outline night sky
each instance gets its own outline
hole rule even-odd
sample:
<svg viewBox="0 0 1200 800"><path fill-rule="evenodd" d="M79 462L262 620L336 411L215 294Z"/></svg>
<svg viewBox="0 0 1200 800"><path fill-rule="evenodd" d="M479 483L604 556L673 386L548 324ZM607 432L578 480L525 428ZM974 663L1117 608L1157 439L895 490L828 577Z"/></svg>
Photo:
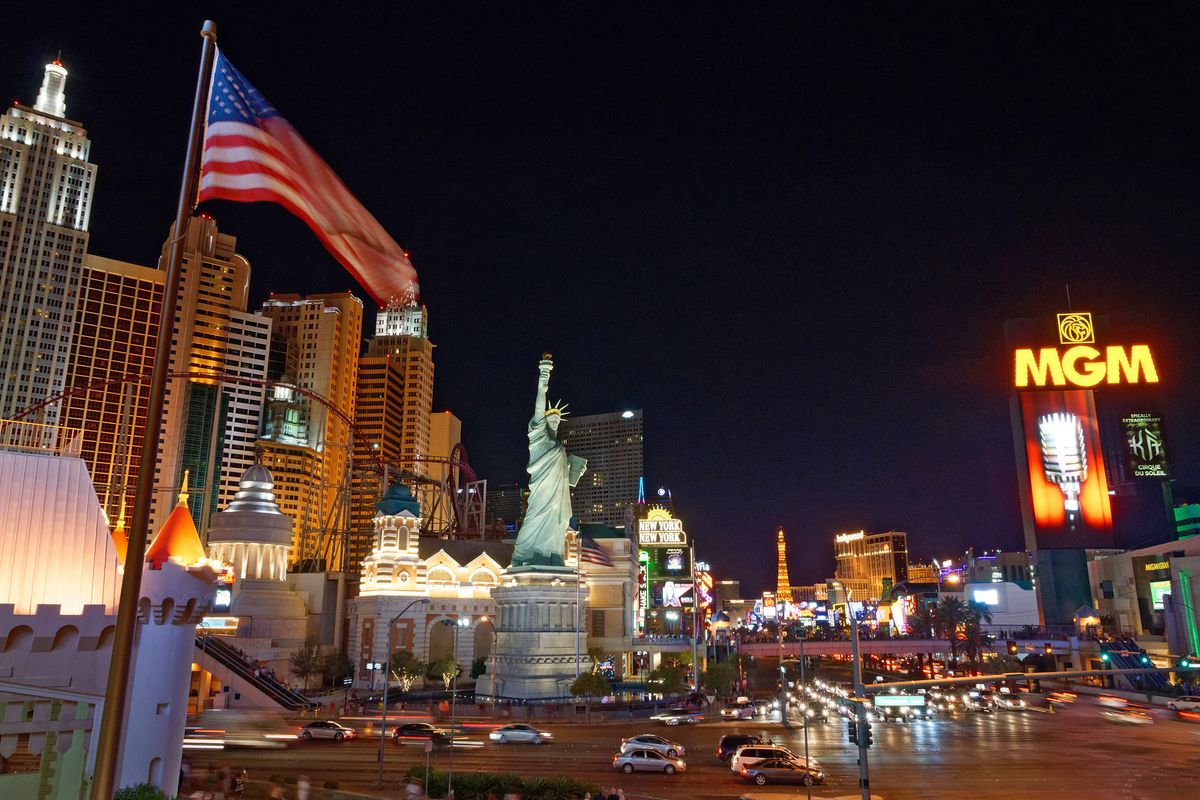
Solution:
<svg viewBox="0 0 1200 800"><path fill-rule="evenodd" d="M172 219L205 12L216 19L224 52L326 159L414 259L437 348L435 406L461 416L471 463L493 484L525 480L525 426L544 349L557 358L551 391L581 413L644 408L648 486L668 485L701 557L752 592L774 584L774 526L788 530L793 583L832 574L832 534L840 529L907 530L916 555L948 556L964 548L1022 547L1006 387L1010 360L1002 338L1005 319L1065 311L1067 283L1075 309L1122 315L1151 331L1165 381L1152 410L1162 411L1179 482L1200 483L1197 411L1197 262L1200 257L1199 15L1185 3L1105 9L1090 3L1048 10L1037 4L982 11L897 3L837 11L816 3L805 10L616 6L590 12L581 4L460 3L347 15L353 4L199 4L130 17L88 4L72 12L23 2L5 10L0 91L32 105L45 63L62 49L69 116L86 124L99 170L90 241L97 254L151 265ZM253 308L269 292L341 291L353 283L300 222L276 206L215 203L206 206L253 264Z"/></svg>

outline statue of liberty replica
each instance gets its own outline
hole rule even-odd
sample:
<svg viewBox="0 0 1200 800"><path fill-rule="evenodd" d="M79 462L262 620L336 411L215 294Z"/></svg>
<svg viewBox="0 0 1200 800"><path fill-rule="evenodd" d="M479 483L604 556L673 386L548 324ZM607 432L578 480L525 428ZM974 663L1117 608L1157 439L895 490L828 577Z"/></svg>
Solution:
<svg viewBox="0 0 1200 800"><path fill-rule="evenodd" d="M549 405L547 399L549 377L554 365L548 352L539 363L539 377L533 415L528 425L530 492L525 515L517 537L511 566L515 568L532 567L563 567L567 531L572 515L570 488L575 486L586 470L586 460L568 454L563 444L558 441L557 434L562 418L566 413L566 404Z"/></svg>
<svg viewBox="0 0 1200 800"><path fill-rule="evenodd" d="M571 517L570 489L585 472L586 460L569 455L557 436L566 405L547 403L549 378L553 365L550 354L545 354L539 364L539 378L533 416L528 425L530 491L526 513L517 535L512 560L500 585L493 588L496 654L476 684L476 696L504 700L554 700L570 698L570 685L582 672L591 670L582 623L587 590L578 572L565 565L566 546Z"/></svg>

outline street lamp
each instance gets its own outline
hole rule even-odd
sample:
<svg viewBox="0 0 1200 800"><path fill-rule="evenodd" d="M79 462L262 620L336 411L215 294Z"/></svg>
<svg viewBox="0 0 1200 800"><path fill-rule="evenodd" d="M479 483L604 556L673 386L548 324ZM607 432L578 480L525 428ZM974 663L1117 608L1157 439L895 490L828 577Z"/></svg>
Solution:
<svg viewBox="0 0 1200 800"><path fill-rule="evenodd" d="M457 675L459 671L458 662L458 637L459 629L469 627L471 621L469 617L460 617L456 620L443 619L438 622L453 629L453 646L452 659L454 666L451 688L452 695L451 699L450 748L448 763L448 776L447 799L452 800L454 796L453 785L453 769L454 735L456 703L456 693Z"/></svg>
<svg viewBox="0 0 1200 800"><path fill-rule="evenodd" d="M413 605L430 603L429 598L419 598L410 602L397 614L389 621L387 632L387 641L385 659L383 666L384 674L383 703L378 761L379 765L379 787L383 788L383 779L384 761L386 749L388 697L390 671L392 658L392 636L395 625Z"/></svg>
<svg viewBox="0 0 1200 800"><path fill-rule="evenodd" d="M859 752L860 786L862 800L870 800L869 775L866 731L869 724L866 714L866 698L865 689L863 685L858 633L858 621L853 612L851 605L851 589L838 581L833 581L832 585L845 591L847 617L851 628L855 701L857 726L857 736Z"/></svg>

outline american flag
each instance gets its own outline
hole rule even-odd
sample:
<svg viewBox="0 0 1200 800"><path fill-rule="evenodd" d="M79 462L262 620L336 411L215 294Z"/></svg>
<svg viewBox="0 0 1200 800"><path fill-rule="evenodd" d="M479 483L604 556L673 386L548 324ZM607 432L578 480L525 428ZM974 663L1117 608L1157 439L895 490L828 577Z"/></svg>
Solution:
<svg viewBox="0 0 1200 800"><path fill-rule="evenodd" d="M266 99L220 52L215 60L203 148L199 200L221 199L243 202L266 201L282 205L306 223L327 249L380 305L417 294L417 275L406 253L354 197L337 176Z"/></svg>
<svg viewBox="0 0 1200 800"><path fill-rule="evenodd" d="M613 562L607 552L601 547L590 537L586 535L581 535L581 561L596 564L603 566L612 566Z"/></svg>

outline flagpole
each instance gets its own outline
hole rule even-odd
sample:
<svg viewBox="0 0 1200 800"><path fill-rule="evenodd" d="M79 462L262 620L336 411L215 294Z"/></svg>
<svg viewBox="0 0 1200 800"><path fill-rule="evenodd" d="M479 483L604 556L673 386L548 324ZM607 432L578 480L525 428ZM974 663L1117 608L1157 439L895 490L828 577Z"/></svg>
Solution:
<svg viewBox="0 0 1200 800"><path fill-rule="evenodd" d="M576 679L580 677L581 670L580 657L581 657L579 640L582 627L581 616L582 612L581 605L582 570L582 531L576 532L577 546L577 595L575 647L576 651L575 655Z"/></svg>
<svg viewBox="0 0 1200 800"><path fill-rule="evenodd" d="M201 58L175 221L166 268L165 283L139 468L106 691L90 797L94 800L111 800L114 792L124 736L142 572L147 541L157 453L161 434L165 389L169 368L186 226L197 196L202 135L216 50L216 27L214 21L206 20L200 33L203 40ZM163 776L168 782L174 776Z"/></svg>

